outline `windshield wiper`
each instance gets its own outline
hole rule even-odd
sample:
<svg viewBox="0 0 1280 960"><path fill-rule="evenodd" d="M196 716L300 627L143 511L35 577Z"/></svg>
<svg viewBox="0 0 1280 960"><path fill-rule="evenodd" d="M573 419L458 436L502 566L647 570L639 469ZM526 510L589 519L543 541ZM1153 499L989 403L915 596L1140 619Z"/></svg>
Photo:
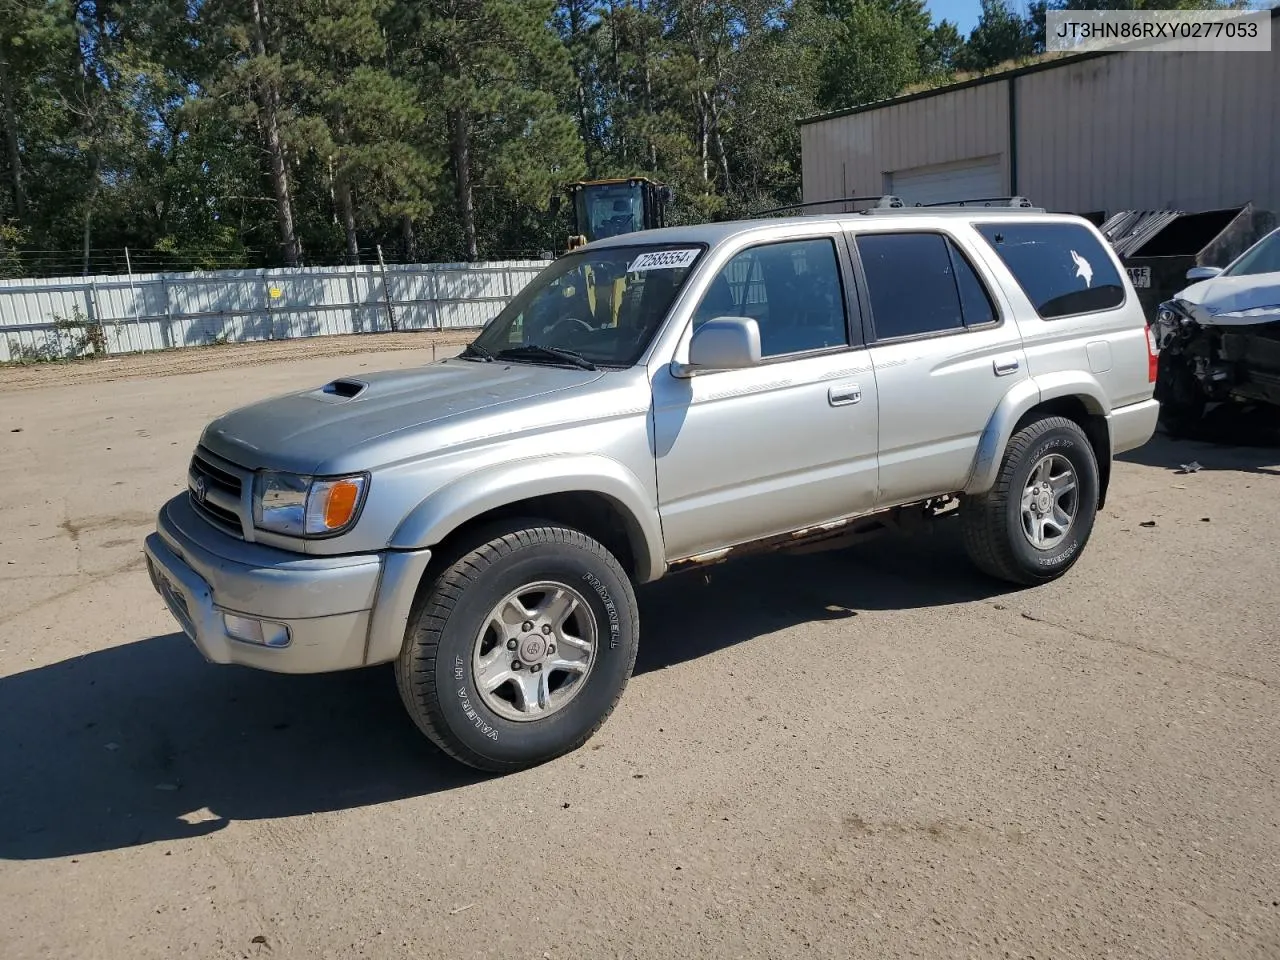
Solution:
<svg viewBox="0 0 1280 960"><path fill-rule="evenodd" d="M485 362L489 362L495 359L494 354L486 348L474 343L469 343L464 349L459 356L463 358L472 359L476 359Z"/></svg>
<svg viewBox="0 0 1280 960"><path fill-rule="evenodd" d="M545 358L557 360L571 365L580 369L593 371L597 369L596 365L579 354L575 352L561 348L534 343L529 343L519 346L503 349L496 354L496 358L526 359Z"/></svg>

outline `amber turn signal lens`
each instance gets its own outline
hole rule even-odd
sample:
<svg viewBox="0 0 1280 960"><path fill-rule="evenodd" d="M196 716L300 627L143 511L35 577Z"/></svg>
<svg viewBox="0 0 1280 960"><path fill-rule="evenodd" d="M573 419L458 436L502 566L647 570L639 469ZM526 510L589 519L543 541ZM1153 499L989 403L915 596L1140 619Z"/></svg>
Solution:
<svg viewBox="0 0 1280 960"><path fill-rule="evenodd" d="M328 492L324 513L324 526L331 531L345 526L353 517L359 498L361 486L358 482L351 480L342 480L332 484Z"/></svg>

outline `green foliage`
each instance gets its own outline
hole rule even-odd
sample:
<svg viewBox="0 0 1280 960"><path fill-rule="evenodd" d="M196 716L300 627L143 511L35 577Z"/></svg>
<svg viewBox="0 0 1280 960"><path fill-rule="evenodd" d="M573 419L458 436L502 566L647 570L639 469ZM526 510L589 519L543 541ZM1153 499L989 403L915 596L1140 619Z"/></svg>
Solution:
<svg viewBox="0 0 1280 960"><path fill-rule="evenodd" d="M971 33L967 43L957 58L957 67L963 70L980 71L1004 62L1018 60L1031 56L1036 52L1035 25L1031 20L1025 19L1012 9L1006 0L982 0L982 13L978 24Z"/></svg>
<svg viewBox="0 0 1280 960"><path fill-rule="evenodd" d="M101 322L92 321L76 306L70 318L55 314L50 317L51 326L39 341L25 343L18 339L10 337L8 343L10 362L25 365L37 363L50 363L78 359L90 354L96 358L107 353L106 330Z"/></svg>
<svg viewBox="0 0 1280 960"><path fill-rule="evenodd" d="M563 246L564 229L547 211L551 196L582 176L648 175L676 189L675 222L741 216L799 200L799 117L888 97L1033 52L1043 40L1043 0L1023 19L1002 0L984 0L982 19L967 41L946 21L934 23L923 0L288 0L0 0L0 225L0 274L97 267L91 249L130 249L135 267L275 266L289 257L291 236L304 264L374 259L379 245L387 258L439 260L526 255ZM1136 0L1140 6L1177 6L1193 0ZM1086 0L1085 4L1132 6L1135 0Z"/></svg>
<svg viewBox="0 0 1280 960"><path fill-rule="evenodd" d="M13 224L0 223L0 279L20 278L23 274L23 265L19 248L23 235L23 231Z"/></svg>

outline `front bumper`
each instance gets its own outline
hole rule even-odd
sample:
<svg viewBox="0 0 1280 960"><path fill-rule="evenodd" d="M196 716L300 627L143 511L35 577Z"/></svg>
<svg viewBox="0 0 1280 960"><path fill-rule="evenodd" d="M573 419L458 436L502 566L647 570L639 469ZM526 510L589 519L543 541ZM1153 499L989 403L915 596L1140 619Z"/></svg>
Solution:
<svg viewBox="0 0 1280 960"><path fill-rule="evenodd" d="M159 513L156 532L146 538L145 551L151 581L177 621L206 659L215 663L233 663L277 672L310 673L344 670L392 659L399 653L412 600L431 554L429 550L331 557L305 556L238 540L214 528L194 512L185 493L168 502ZM283 625L288 629L287 645L271 647L236 639L227 631L224 612Z"/></svg>

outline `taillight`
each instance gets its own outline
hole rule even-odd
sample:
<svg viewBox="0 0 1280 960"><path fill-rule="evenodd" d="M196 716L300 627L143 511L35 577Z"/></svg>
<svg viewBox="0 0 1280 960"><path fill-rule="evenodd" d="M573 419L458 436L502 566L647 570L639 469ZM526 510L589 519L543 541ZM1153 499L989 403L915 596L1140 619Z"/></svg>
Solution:
<svg viewBox="0 0 1280 960"><path fill-rule="evenodd" d="M1149 323L1146 327L1146 336L1149 360L1149 383L1156 383L1158 376L1159 352L1155 334Z"/></svg>

